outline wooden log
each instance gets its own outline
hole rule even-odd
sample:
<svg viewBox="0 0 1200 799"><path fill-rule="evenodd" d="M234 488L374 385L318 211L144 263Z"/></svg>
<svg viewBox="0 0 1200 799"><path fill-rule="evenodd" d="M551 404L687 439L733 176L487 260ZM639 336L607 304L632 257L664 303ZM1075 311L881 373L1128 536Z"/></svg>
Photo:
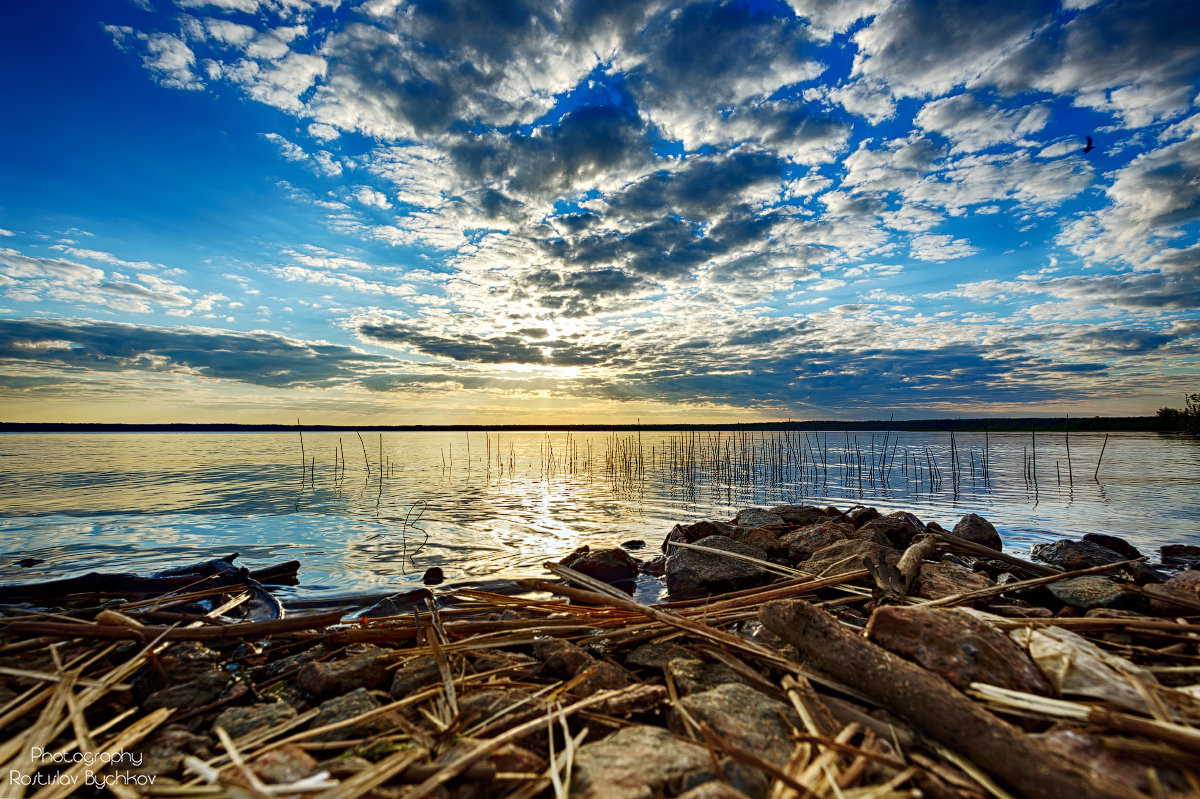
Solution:
<svg viewBox="0 0 1200 799"><path fill-rule="evenodd" d="M958 691L941 678L849 632L824 611L802 600L770 602L760 609L760 619L764 625L810 658L823 671L863 692L884 707L908 719L927 736L960 753L1021 796L1037 799L1059 799L1071 796L1122 799L1138 796L1083 770L1008 723L996 717Z"/></svg>

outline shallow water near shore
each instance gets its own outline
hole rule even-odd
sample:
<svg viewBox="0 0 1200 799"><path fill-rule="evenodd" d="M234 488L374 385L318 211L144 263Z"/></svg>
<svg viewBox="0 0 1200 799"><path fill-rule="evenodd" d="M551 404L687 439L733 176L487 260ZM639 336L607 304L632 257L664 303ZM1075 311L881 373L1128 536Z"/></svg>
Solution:
<svg viewBox="0 0 1200 799"><path fill-rule="evenodd" d="M739 508L794 503L877 506L881 511L906 510L950 528L964 512L977 512L995 523L1011 553L1027 556L1030 544L1096 532L1122 536L1153 558L1162 543L1200 543L1200 443L1185 436L1142 433L1063 434L946 434L864 432L830 433L483 433L310 433L298 433L0 434L0 583L34 582L98 571L148 571L236 553L252 568L292 558L301 560L301 584L287 591L304 598L413 588L430 566L440 566L451 583L504 581L545 574L541 564L585 544L600 548L638 539L647 545L634 556L651 557L673 524L707 518L729 519ZM44 561L27 569L16 564L27 557Z"/></svg>

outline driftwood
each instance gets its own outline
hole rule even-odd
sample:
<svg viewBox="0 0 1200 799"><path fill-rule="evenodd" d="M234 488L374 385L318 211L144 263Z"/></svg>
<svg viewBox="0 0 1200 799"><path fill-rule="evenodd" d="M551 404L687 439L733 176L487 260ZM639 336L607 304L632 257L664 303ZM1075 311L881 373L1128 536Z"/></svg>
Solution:
<svg viewBox="0 0 1200 799"><path fill-rule="evenodd" d="M0 601L32 601L59 600L70 595L85 594L114 594L129 597L151 597L186 588L236 584L246 584L247 579L257 584L296 585L299 561L288 561L252 572L232 565L239 553L234 553L228 556L185 567L176 567L147 576L130 573L109 573L93 572L77 577L30 584L0 585Z"/></svg>
<svg viewBox="0 0 1200 799"><path fill-rule="evenodd" d="M823 671L871 696L874 700L915 724L925 735L962 754L1022 796L1038 799L1058 799L1071 796L1128 799L1135 795L1097 777L1056 754L1015 727L988 712L935 675L847 631L827 613L805 601L773 601L760 608L760 619L766 627L789 643L795 645Z"/></svg>

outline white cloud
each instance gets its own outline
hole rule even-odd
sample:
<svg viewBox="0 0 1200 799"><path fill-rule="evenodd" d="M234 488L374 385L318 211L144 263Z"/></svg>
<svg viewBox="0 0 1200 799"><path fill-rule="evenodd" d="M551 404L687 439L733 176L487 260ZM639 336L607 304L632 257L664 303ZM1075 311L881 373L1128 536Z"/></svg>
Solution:
<svg viewBox="0 0 1200 799"><path fill-rule="evenodd" d="M925 261L938 262L966 257L977 254L980 250L965 239L957 239L950 235L925 234L912 237L910 248L910 256L916 259Z"/></svg>
<svg viewBox="0 0 1200 799"><path fill-rule="evenodd" d="M1043 129L1050 116L1049 106L1044 103L1012 109L985 106L969 93L928 102L916 115L915 122L921 128L942 134L953 142L952 152L971 152L1002 144L1014 144Z"/></svg>

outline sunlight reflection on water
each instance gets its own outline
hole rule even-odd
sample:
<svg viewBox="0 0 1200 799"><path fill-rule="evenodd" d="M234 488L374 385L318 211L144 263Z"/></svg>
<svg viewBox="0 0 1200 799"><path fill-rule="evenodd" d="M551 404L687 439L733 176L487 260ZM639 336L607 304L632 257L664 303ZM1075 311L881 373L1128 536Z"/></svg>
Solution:
<svg viewBox="0 0 1200 799"><path fill-rule="evenodd" d="M978 512L996 524L1011 551L1024 554L1032 543L1094 531L1123 536L1150 555L1163 543L1200 543L1200 444L1177 435L1111 434L1096 482L1092 477L1104 435L1072 434L1070 465L1062 434L991 434L987 441L988 475L984 476L985 436L956 433L959 468L954 472L948 434L902 433L874 433L804 435L658 434L628 435L541 433L470 434L459 433L384 433L381 470L379 435L305 433L304 468L295 434L0 434L0 582L31 582L94 571L146 571L238 552L251 568L294 557L302 562L300 595L411 588L429 566L440 565L452 581L506 579L544 574L541 564L581 545L612 546L634 538L648 543L640 556L651 556L673 524L704 518L729 518L740 508L798 502L908 510L949 528L965 512ZM29 569L14 565L22 557L46 561ZM1037 452L1038 482L1031 481L1032 444Z"/></svg>

